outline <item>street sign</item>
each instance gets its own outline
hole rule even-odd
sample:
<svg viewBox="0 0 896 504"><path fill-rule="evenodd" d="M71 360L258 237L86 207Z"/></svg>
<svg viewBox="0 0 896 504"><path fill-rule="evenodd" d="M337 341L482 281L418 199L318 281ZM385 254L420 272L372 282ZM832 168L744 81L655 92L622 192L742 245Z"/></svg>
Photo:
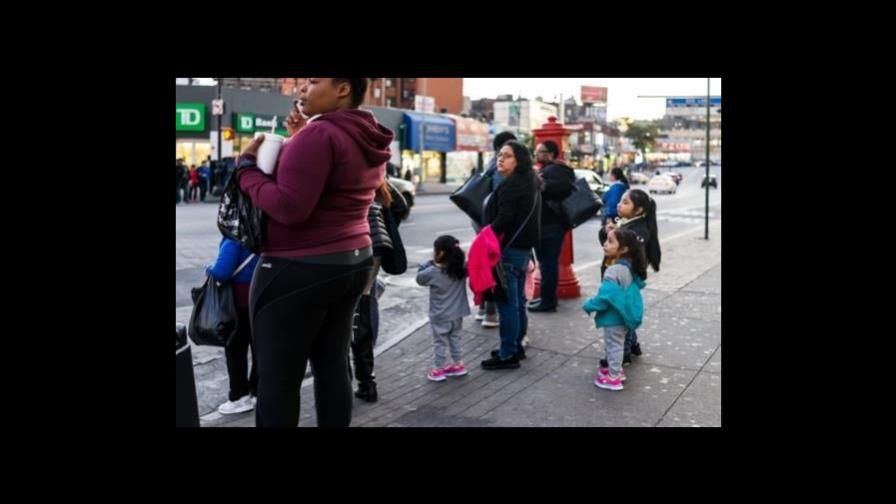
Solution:
<svg viewBox="0 0 896 504"><path fill-rule="evenodd" d="M423 112L434 113L434 106L435 102L434 97L419 95L415 95L415 111L419 112Z"/></svg>
<svg viewBox="0 0 896 504"><path fill-rule="evenodd" d="M218 116L223 115L224 103L223 99L212 100L212 115Z"/></svg>

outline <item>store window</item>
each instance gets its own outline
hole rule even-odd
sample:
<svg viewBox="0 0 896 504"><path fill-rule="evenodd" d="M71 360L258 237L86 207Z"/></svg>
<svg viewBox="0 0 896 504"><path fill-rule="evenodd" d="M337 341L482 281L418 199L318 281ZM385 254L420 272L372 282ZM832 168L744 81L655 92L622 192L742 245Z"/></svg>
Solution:
<svg viewBox="0 0 896 504"><path fill-rule="evenodd" d="M211 143L206 141L184 140L180 140L176 142L176 158L183 158L186 165L201 165L211 154Z"/></svg>

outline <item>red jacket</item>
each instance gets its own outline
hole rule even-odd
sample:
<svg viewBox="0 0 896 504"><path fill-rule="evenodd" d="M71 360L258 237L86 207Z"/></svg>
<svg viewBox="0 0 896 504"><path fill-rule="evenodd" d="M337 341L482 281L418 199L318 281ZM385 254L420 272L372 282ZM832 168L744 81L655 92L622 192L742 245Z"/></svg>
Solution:
<svg viewBox="0 0 896 504"><path fill-rule="evenodd" d="M496 284L492 274L492 268L501 260L501 252L498 238L492 230L491 225L484 226L474 239L469 250L468 267L469 285L474 294L474 302L477 306L482 304L484 293L493 288Z"/></svg>

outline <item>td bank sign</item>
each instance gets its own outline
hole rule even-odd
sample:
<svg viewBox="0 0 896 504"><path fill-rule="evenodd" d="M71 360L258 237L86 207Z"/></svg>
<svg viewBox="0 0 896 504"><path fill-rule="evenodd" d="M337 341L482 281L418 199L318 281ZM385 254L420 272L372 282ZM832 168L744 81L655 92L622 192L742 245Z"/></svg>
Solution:
<svg viewBox="0 0 896 504"><path fill-rule="evenodd" d="M274 116L266 116L254 114L235 113L233 123L237 132L244 133L254 133L257 131L270 131L273 126L278 133L286 128L286 117L277 117L275 124Z"/></svg>
<svg viewBox="0 0 896 504"><path fill-rule="evenodd" d="M201 103L176 103L176 131L205 131L205 104Z"/></svg>

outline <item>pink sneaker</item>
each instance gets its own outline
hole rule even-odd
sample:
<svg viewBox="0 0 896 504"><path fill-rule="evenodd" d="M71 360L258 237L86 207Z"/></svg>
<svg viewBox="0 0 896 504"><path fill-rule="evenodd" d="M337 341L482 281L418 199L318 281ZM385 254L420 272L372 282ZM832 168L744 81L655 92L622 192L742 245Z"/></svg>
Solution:
<svg viewBox="0 0 896 504"><path fill-rule="evenodd" d="M595 377L597 378L601 376L608 376L609 374L609 368L607 367L601 367L598 371L598 375ZM624 369L620 371L621 381L626 381L626 377L624 373Z"/></svg>
<svg viewBox="0 0 896 504"><path fill-rule="evenodd" d="M604 375L598 372L598 376L595 379L594 384L598 387L604 389L618 391L624 388L622 383L623 379L622 374L618 376L608 375L610 374Z"/></svg>
<svg viewBox="0 0 896 504"><path fill-rule="evenodd" d="M462 376L467 374L467 370L463 364L459 364L453 365L447 367L443 369L444 375L452 377Z"/></svg>
<svg viewBox="0 0 896 504"><path fill-rule="evenodd" d="M446 380L445 369L431 369L427 374L427 378L431 381L442 381Z"/></svg>

